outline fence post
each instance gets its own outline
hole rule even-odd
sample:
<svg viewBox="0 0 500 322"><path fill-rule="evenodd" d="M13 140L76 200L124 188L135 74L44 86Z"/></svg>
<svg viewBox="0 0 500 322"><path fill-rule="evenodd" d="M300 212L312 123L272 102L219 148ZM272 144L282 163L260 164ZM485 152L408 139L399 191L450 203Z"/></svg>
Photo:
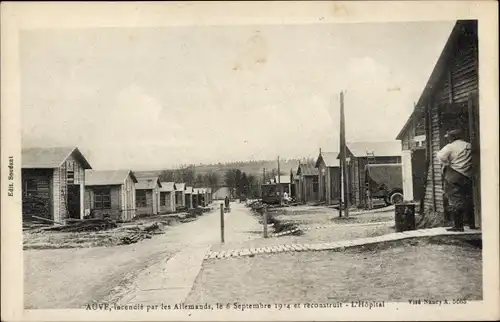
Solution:
<svg viewBox="0 0 500 322"><path fill-rule="evenodd" d="M263 210L263 230L264 238L268 238L268 216L266 207L264 205Z"/></svg>
<svg viewBox="0 0 500 322"><path fill-rule="evenodd" d="M221 243L224 243L224 207L222 203L220 205L220 219L221 237Z"/></svg>

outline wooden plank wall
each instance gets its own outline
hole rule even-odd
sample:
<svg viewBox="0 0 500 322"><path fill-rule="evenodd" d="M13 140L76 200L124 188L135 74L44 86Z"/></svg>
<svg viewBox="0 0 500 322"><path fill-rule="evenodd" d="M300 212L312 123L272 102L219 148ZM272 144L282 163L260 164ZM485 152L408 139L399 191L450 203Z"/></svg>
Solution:
<svg viewBox="0 0 500 322"><path fill-rule="evenodd" d="M26 184L27 180L36 180L36 193L33 194L37 199L42 200L45 204L44 209L48 212L44 213L34 213L34 210L39 207L33 208L29 207L25 209L23 205L23 213L26 213L35 215L49 219L53 219L52 204L52 179L53 173L52 169L22 169L22 197L25 198L26 190L25 192Z"/></svg>
<svg viewBox="0 0 500 322"><path fill-rule="evenodd" d="M124 201L125 215L126 220L130 220L134 218L136 214L135 188L135 184L133 180L130 176L128 176L123 187L125 191L125 197Z"/></svg>
<svg viewBox="0 0 500 322"><path fill-rule="evenodd" d="M330 203L336 203L339 201L340 191L340 167L331 167L329 168L330 188Z"/></svg>
<svg viewBox="0 0 500 322"><path fill-rule="evenodd" d="M436 91L432 97L430 104L430 133L429 131L431 145L432 161L429 165L427 183L424 201L424 206L426 210L444 213L443 194L443 185L441 165L437 159L436 154L445 144L444 135L449 128L455 126L460 126L458 116L459 112L443 114L442 111L448 106L461 109L462 104L456 103L466 103L468 99L468 94L478 91L477 48L477 34L473 31L462 36L458 41L459 50L455 50L455 54L448 63L441 80L436 87ZM467 132L467 126L463 129Z"/></svg>
<svg viewBox="0 0 500 322"><path fill-rule="evenodd" d="M54 170L54 183L53 187L54 205L54 220L59 221L69 218L68 205L67 206L68 190L67 174L68 162L74 162L74 184L80 185L80 213L83 214L84 208L84 197L82 194L84 193L85 171L81 163L77 161L71 154L60 167L55 169Z"/></svg>
<svg viewBox="0 0 500 322"><path fill-rule="evenodd" d="M352 170L351 171L350 184L351 192L353 197L352 200L355 205L359 205L361 202L361 200L359 188L359 163L358 159L351 156L351 161L352 165L351 166Z"/></svg>

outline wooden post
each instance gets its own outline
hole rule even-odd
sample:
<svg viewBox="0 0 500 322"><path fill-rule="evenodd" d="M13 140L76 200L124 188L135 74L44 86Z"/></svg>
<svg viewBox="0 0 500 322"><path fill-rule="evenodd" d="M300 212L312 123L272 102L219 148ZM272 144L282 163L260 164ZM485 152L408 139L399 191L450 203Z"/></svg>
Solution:
<svg viewBox="0 0 500 322"><path fill-rule="evenodd" d="M341 166L339 176L339 217L342 217L342 208L343 204L342 199L342 191L343 193L342 186L343 181L342 178L342 164Z"/></svg>
<svg viewBox="0 0 500 322"><path fill-rule="evenodd" d="M266 207L264 205L263 210L263 232L264 238L268 238L268 216Z"/></svg>
<svg viewBox="0 0 500 322"><path fill-rule="evenodd" d="M277 160L278 164L278 183L279 199L280 199L279 202L280 208L282 205L282 190L280 178L281 177L280 172L280 164L279 155Z"/></svg>
<svg viewBox="0 0 500 322"><path fill-rule="evenodd" d="M341 144L340 148L341 154L341 165L343 182L342 186L344 201L344 211L345 217L348 217L349 209L349 203L347 189L347 180L346 157L346 152L345 127L344 103L344 94L342 91L340 94L340 116Z"/></svg>
<svg viewBox="0 0 500 322"><path fill-rule="evenodd" d="M220 218L221 236L221 243L224 243L224 206L221 202L220 207Z"/></svg>

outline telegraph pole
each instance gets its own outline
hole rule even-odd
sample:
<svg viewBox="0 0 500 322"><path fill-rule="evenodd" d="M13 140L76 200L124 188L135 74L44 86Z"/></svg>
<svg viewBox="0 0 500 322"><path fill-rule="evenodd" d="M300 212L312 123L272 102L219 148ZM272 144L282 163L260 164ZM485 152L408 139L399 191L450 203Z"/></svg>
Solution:
<svg viewBox="0 0 500 322"><path fill-rule="evenodd" d="M342 91L340 94L340 138L341 168L342 172L341 174L343 181L342 187L344 200L344 211L345 217L348 217L349 210L349 204L347 188L348 187L347 182L346 156L346 150L345 127L344 103L344 94Z"/></svg>
<svg viewBox="0 0 500 322"><path fill-rule="evenodd" d="M282 191L280 179L281 175L280 174L280 162L279 155L277 160L278 164L278 182L279 200L279 205L282 206Z"/></svg>
<svg viewBox="0 0 500 322"><path fill-rule="evenodd" d="M343 190L342 186L343 182L342 177L343 169L343 165L341 159L340 161L340 165L339 182L339 217L342 217L342 214L343 210L342 211L343 203ZM342 144L342 134L340 134L339 140L339 144L340 150L341 152Z"/></svg>

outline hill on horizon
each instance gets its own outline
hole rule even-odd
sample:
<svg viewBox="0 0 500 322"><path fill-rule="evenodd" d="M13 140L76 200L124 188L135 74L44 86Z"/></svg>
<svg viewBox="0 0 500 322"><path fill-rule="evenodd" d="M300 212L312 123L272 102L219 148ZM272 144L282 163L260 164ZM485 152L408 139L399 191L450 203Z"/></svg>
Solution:
<svg viewBox="0 0 500 322"><path fill-rule="evenodd" d="M266 169L266 173L268 173L273 169L277 170L278 167L277 160L261 160L257 161L245 161L210 164L189 165L187 166L194 167L196 174L203 174L212 172L218 174L223 179L226 171L232 169L238 169L247 174L252 174L258 178L262 178L264 168ZM298 167L299 163L314 162L314 160L303 158L305 159L286 159L280 161L280 171L286 174L290 173L290 170L296 171ZM159 176L164 170L175 170L176 168L169 167L161 170L139 170L134 172L144 175Z"/></svg>

